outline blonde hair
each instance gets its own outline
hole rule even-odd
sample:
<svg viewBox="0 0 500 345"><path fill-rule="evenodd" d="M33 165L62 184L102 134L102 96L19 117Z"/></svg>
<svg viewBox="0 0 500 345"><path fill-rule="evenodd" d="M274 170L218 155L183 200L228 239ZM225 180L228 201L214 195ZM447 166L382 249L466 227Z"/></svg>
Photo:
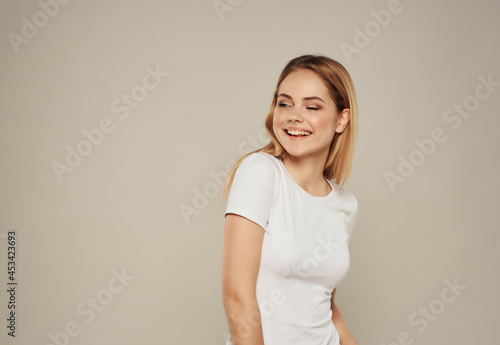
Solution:
<svg viewBox="0 0 500 345"><path fill-rule="evenodd" d="M280 75L269 111L265 120L265 129L271 140L266 146L246 154L237 161L229 172L224 185L223 200L226 201L237 169L243 160L248 156L257 152L264 152L280 159L285 158L288 154L279 142L273 131L273 114L276 106L279 87L283 81L290 73L302 69L311 70L324 80L339 113L346 109L350 109L350 119L344 130L340 133L336 132L333 138L323 172L326 179L333 180L341 188L349 178L352 168L353 154L357 130L358 110L354 86L348 71L338 62L323 55L304 55L293 59L286 65Z"/></svg>

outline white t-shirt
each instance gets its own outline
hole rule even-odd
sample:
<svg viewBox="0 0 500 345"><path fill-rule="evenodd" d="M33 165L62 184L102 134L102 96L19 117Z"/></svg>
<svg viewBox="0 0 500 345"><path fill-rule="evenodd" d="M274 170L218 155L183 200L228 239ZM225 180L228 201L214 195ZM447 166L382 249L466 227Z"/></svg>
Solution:
<svg viewBox="0 0 500 345"><path fill-rule="evenodd" d="M348 244L358 210L357 200L353 194L329 180L332 189L329 195L324 197L312 196L298 185L288 171L281 160L263 152L257 152L246 157L236 171L227 201L226 214L231 213L240 215L258 224L265 230L264 234L260 265L256 285L256 295L260 310L265 345L339 345L339 335L331 319L331 293L341 282L347 274L350 264ZM233 345L230 336L226 345Z"/></svg>

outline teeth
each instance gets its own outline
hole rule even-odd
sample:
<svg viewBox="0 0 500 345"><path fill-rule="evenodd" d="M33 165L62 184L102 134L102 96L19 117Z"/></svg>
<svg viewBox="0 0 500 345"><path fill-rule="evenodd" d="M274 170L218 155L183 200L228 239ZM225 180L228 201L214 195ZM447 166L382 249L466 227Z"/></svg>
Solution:
<svg viewBox="0 0 500 345"><path fill-rule="evenodd" d="M307 136L311 134L311 132L305 131L299 131L291 130L287 130L288 133L292 135L300 135Z"/></svg>

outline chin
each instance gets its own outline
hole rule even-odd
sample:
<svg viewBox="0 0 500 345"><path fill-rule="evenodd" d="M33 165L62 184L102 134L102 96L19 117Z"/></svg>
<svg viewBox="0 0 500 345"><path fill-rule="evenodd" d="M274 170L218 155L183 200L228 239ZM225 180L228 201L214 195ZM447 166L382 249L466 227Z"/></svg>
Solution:
<svg viewBox="0 0 500 345"><path fill-rule="evenodd" d="M285 147L284 147L289 156L295 157L300 158L298 157L303 157L310 156L314 154L314 152L305 151L301 150L292 149L288 149Z"/></svg>
<svg viewBox="0 0 500 345"><path fill-rule="evenodd" d="M319 156L323 156L324 155L328 156L328 152L324 151L328 151L329 147L325 149L321 150L321 149L314 150L304 149L299 149L291 147L287 147L288 145L287 146L283 146L283 147L288 154L289 155L293 157L300 158Z"/></svg>

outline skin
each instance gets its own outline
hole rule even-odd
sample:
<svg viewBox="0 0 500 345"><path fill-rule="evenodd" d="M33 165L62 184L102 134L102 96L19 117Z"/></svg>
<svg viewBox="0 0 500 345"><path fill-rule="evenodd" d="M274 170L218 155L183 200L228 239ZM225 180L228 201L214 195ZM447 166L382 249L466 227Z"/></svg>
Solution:
<svg viewBox="0 0 500 345"><path fill-rule="evenodd" d="M278 93L277 104L273 116L273 130L279 142L289 154L283 161L287 169L296 182L308 193L315 196L326 196L332 189L323 177L323 171L331 143L335 133L340 133L344 130L350 119L350 110L346 109L339 113L333 100L330 96L328 90L323 81L315 72L306 69L293 72L286 77L281 84ZM290 126L307 130L313 133L300 140L289 136L284 130ZM319 98L309 99L311 97Z"/></svg>
<svg viewBox="0 0 500 345"><path fill-rule="evenodd" d="M291 176L308 193L315 196L327 196L332 188L323 177L323 168L327 158L329 147L335 133L342 133L351 116L348 109L339 113L322 79L310 70L299 70L288 75L280 85L278 100L273 116L273 129L278 140L289 154L284 163ZM235 214L228 214L225 218L223 241L222 274L222 284L223 302L231 336L234 345L264 345L259 308L255 292L255 287L259 269L264 231L262 227L247 219ZM340 336L342 345L357 345L334 301L335 289L331 297L332 320ZM313 132L310 136L294 140L283 130L290 126L303 129Z"/></svg>
<svg viewBox="0 0 500 345"><path fill-rule="evenodd" d="M264 345L260 316L260 311L256 295L255 287L260 264L261 253L264 233L264 229L259 225L241 216L234 214L226 214L223 236L222 275L222 288L223 302L233 345Z"/></svg>

